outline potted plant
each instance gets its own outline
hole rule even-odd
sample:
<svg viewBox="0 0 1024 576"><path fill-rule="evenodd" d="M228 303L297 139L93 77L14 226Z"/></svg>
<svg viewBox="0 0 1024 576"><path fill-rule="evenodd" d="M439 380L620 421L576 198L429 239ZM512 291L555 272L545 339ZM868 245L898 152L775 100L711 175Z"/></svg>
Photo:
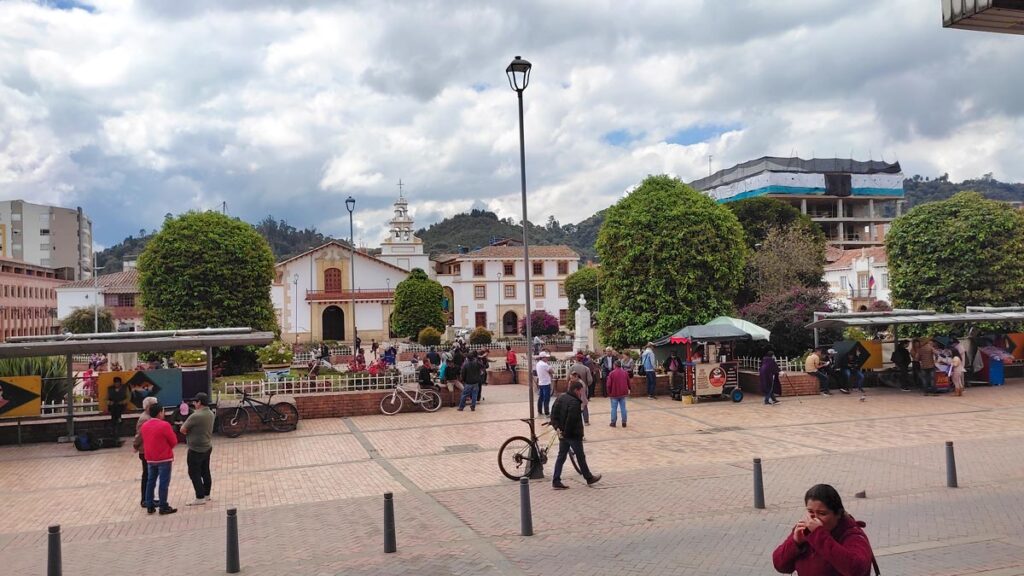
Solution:
<svg viewBox="0 0 1024 576"><path fill-rule="evenodd" d="M291 346L279 341L275 341L257 350L257 357L264 371L279 371L285 369L290 369L294 356Z"/></svg>
<svg viewBox="0 0 1024 576"><path fill-rule="evenodd" d="M176 364L180 367L186 368L205 367L207 362L207 353L203 350L178 350L173 353L173 358Z"/></svg>

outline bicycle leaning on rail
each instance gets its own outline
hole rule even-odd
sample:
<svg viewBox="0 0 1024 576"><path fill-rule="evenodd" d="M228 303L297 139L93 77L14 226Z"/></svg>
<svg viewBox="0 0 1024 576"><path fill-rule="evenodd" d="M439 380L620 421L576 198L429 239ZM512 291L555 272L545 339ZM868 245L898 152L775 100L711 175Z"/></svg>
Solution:
<svg viewBox="0 0 1024 576"><path fill-rule="evenodd" d="M281 432L290 431L296 429L299 418L297 408L292 404L285 402L272 403L274 394L270 394L267 403L257 400L247 393L234 388L234 392L242 394L242 399L237 407L227 409L220 411L221 433L228 437L235 438L246 432L248 428L250 416L247 407L251 408L253 413L260 419L261 424L269 424L274 431Z"/></svg>
<svg viewBox="0 0 1024 576"><path fill-rule="evenodd" d="M380 405L381 412L386 415L393 415L397 413L402 409L403 403L403 396L415 405L420 405L426 412L435 412L442 406L442 400L440 395L435 389L423 388L416 384L411 393L399 383L396 383L390 394L385 395L381 400Z"/></svg>
<svg viewBox="0 0 1024 576"><path fill-rule="evenodd" d="M508 478L512 480L528 477L534 465L544 465L548 460L548 453L559 437L554 428L550 427L550 421L541 424L550 428L539 437L535 433L535 424L533 419L526 418L521 420L530 426L530 438L515 436L505 441L499 450L498 461L501 472ZM582 473L573 450L569 448L568 457L573 467L578 473ZM541 440L546 440L546 444L542 444Z"/></svg>

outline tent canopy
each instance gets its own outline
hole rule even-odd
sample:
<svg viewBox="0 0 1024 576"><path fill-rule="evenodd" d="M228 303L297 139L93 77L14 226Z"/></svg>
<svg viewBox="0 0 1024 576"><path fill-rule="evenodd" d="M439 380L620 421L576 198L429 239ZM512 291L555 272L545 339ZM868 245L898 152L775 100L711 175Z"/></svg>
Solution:
<svg viewBox="0 0 1024 576"><path fill-rule="evenodd" d="M751 336L752 340L756 340L770 341L770 331L748 321L743 320L726 316L719 316L708 322L706 325L728 325L738 328Z"/></svg>
<svg viewBox="0 0 1024 576"><path fill-rule="evenodd" d="M751 335L742 329L726 324L716 325L694 325L685 327L673 334L664 337L654 342L655 346L663 346L671 344L680 344L692 341L702 341L706 342L740 340L752 340Z"/></svg>

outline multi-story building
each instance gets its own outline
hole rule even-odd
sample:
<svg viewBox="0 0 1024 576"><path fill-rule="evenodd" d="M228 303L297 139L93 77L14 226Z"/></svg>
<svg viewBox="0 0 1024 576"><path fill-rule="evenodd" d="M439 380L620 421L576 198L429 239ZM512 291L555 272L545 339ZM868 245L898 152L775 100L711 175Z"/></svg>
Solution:
<svg viewBox="0 0 1024 576"><path fill-rule="evenodd" d="M9 258L38 266L55 269L70 269L72 273L66 276L76 280L91 278L93 262L91 221L86 217L81 208L72 209L35 204L19 200L0 201L0 257Z"/></svg>
<svg viewBox="0 0 1024 576"><path fill-rule="evenodd" d="M69 281L62 275L67 270L56 270L15 260L5 258L0 260L0 341L6 341L7 337L46 335L55 334L60 330L57 309L57 289Z"/></svg>
<svg viewBox="0 0 1024 576"><path fill-rule="evenodd" d="M881 301L891 304L887 255L884 247L872 247L840 251L835 260L824 266L824 281L828 284L830 293L834 301L842 302L850 312L868 311L874 302Z"/></svg>
<svg viewBox="0 0 1024 576"><path fill-rule="evenodd" d="M762 196L780 199L794 206L821 226L830 245L846 249L884 245L884 239L893 219L901 214L904 200L903 175L899 163L837 159L812 159L764 157L737 165L691 183L692 187L709 195L721 203Z"/></svg>
<svg viewBox="0 0 1024 576"><path fill-rule="evenodd" d="M519 323L525 316L524 271L523 248L510 241L500 243L462 254L446 254L435 257L435 279L442 284L449 324L462 327L485 327L499 336L517 335ZM564 329L568 319L569 303L565 291L565 278L579 268L580 255L566 245L530 246L531 269L530 273L531 309L543 310L559 319L560 326Z"/></svg>
<svg viewBox="0 0 1024 576"><path fill-rule="evenodd" d="M57 316L62 319L78 308L106 307L112 313L115 330L122 332L143 330L143 309L141 305L138 270L131 261L125 261L123 271L99 276L94 279L79 280L65 285L57 289Z"/></svg>

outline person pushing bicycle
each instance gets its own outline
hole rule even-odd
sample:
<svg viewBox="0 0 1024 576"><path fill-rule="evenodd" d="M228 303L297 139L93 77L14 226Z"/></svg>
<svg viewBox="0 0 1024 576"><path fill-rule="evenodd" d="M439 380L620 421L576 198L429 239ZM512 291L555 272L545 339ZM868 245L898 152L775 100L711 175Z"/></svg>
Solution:
<svg viewBox="0 0 1024 576"><path fill-rule="evenodd" d="M584 430L582 412L582 398L587 394L582 382L576 380L569 385L568 391L557 398L552 407L550 422L551 426L556 429L559 435L559 450L553 474L552 487L556 490L563 490L569 488L561 482L561 471L570 449L574 452L582 475L586 480L588 486L597 483L601 478L601 474L592 474L587 464L583 444Z"/></svg>

